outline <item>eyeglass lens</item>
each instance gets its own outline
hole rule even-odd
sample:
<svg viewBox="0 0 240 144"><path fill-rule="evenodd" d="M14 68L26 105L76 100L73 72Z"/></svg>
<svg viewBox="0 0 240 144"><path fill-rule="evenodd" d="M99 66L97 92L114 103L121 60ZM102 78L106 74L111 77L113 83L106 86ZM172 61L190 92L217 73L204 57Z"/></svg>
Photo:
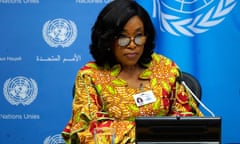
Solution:
<svg viewBox="0 0 240 144"><path fill-rule="evenodd" d="M119 46L124 47L129 45L132 40L136 45L143 45L145 42L145 36L141 35L137 35L139 36L135 36L134 38L127 37L125 36L123 36L119 38L118 37L118 42Z"/></svg>

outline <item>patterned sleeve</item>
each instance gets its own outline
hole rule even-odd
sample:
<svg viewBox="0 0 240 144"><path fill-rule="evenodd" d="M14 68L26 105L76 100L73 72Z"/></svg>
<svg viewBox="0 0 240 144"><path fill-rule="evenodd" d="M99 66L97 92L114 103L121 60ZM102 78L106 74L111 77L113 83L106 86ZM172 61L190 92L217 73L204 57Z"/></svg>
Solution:
<svg viewBox="0 0 240 144"><path fill-rule="evenodd" d="M169 114L171 115L188 116L203 116L202 112L200 111L196 102L193 97L186 89L182 84L177 81L176 81L173 87L171 95L171 102L172 104L171 109Z"/></svg>
<svg viewBox="0 0 240 144"><path fill-rule="evenodd" d="M66 143L67 144L94 144L93 132L94 128L99 127L112 127L116 129L116 133L115 140L116 143L125 143L134 141L135 136L134 126L134 122L126 120L118 121L120 120L115 120L109 116L105 109L105 106L102 100L100 95L101 89L97 84L95 86L96 80L96 73L97 68L94 63L89 63L83 67L78 73L75 82L75 93L73 102L72 107L72 116L68 124L63 131L62 135Z"/></svg>
<svg viewBox="0 0 240 144"><path fill-rule="evenodd" d="M96 121L101 119L101 120L105 118L105 114L101 112L101 101L98 96L95 88L92 82L92 78L90 77L91 73L91 71L85 70L80 70L77 75L75 82L75 90L73 102L72 107L72 116L68 124L65 128L62 133L64 139L67 144L76 143L81 143L85 141L88 139L92 140L93 139L92 134L94 126L95 128Z"/></svg>
<svg viewBox="0 0 240 144"><path fill-rule="evenodd" d="M199 109L196 103L191 94L187 92L184 86L178 81L178 77L180 76L180 70L178 66L175 62L168 58L162 55L159 55L155 53L153 55L152 70L154 74L154 76L158 78L159 84L165 92L163 95L168 95L170 102L166 102L166 106L170 104L169 110L167 115L172 116L176 115L183 116L192 116L196 115L198 116L202 116L202 114Z"/></svg>

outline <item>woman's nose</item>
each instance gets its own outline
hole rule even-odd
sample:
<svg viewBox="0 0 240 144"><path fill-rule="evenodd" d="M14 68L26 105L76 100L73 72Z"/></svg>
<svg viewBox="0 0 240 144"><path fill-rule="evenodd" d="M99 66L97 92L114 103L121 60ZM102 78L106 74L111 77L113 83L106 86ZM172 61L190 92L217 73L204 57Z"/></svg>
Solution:
<svg viewBox="0 0 240 144"><path fill-rule="evenodd" d="M128 46L129 49L135 49L136 47L136 45L133 40L131 40Z"/></svg>

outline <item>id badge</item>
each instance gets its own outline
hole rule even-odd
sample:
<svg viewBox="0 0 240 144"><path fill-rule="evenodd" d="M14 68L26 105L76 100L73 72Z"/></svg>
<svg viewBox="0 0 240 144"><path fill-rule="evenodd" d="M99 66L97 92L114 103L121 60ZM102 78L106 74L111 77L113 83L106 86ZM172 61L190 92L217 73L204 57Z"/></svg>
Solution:
<svg viewBox="0 0 240 144"><path fill-rule="evenodd" d="M135 102L138 107L141 106L152 103L156 101L156 98L151 90L149 91L144 92L137 94L133 95L133 97L135 101Z"/></svg>

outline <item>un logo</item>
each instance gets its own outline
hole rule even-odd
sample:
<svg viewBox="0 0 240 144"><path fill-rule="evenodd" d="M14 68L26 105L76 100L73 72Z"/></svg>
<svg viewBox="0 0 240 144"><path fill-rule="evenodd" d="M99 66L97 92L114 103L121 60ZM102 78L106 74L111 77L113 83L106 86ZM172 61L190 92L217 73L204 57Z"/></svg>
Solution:
<svg viewBox="0 0 240 144"><path fill-rule="evenodd" d="M21 76L18 76L12 79L9 79L5 81L3 90L4 94L5 97L8 102L13 105L17 105L21 104L24 105L28 105L33 102L36 98L37 97L38 89L36 82L32 79L29 79L25 77Z"/></svg>
<svg viewBox="0 0 240 144"><path fill-rule="evenodd" d="M68 21L64 19L60 18L52 21L48 21L44 24L42 32L43 33L43 37L46 42L50 47L54 47L55 48L60 46L64 48L67 47L68 47L74 42L77 36L77 27L75 23L69 20L70 21Z"/></svg>
<svg viewBox="0 0 240 144"><path fill-rule="evenodd" d="M226 15L234 8L236 4L236 0L177 0L173 1L165 0L153 0L154 2L154 7L153 11L155 15L158 14L158 19L160 23L160 27L161 31L166 32L168 32L173 35L179 36L183 35L191 37L197 34L202 33L207 31L212 27L218 24L224 20Z"/></svg>
<svg viewBox="0 0 240 144"><path fill-rule="evenodd" d="M61 134L57 134L51 137L52 136L50 136L45 139L43 144L65 144L64 140L62 138Z"/></svg>

